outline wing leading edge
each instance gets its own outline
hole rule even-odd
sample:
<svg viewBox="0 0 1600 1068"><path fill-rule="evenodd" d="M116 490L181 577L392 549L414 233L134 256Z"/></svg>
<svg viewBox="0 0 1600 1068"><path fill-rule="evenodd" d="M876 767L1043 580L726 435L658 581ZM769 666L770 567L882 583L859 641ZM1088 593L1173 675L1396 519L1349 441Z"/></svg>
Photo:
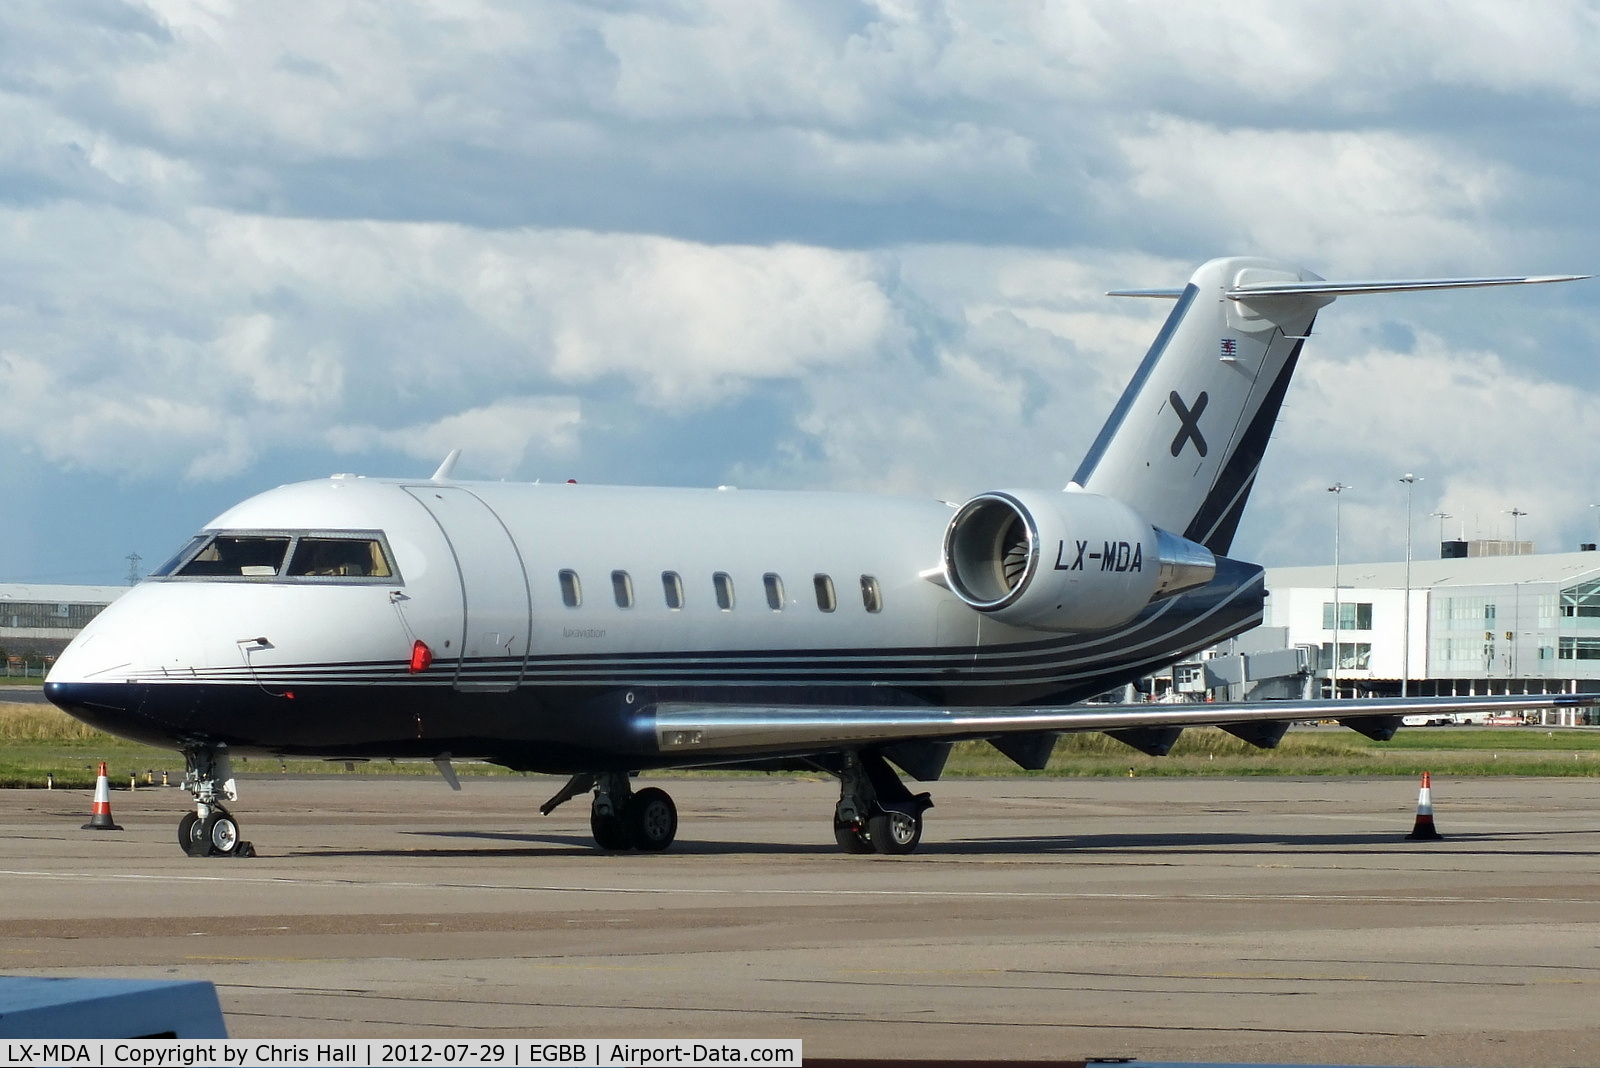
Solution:
<svg viewBox="0 0 1600 1068"><path fill-rule="evenodd" d="M1155 705L983 708L785 706L781 705L706 705L664 701L654 707L654 734L661 753L717 759L745 756L796 755L836 748L891 745L914 741L958 741L1013 734L1106 731L1281 723L1304 720L1336 718L1343 722L1391 720L1396 727L1403 716L1498 710L1515 712L1600 705L1600 693L1462 698L1392 698Z"/></svg>

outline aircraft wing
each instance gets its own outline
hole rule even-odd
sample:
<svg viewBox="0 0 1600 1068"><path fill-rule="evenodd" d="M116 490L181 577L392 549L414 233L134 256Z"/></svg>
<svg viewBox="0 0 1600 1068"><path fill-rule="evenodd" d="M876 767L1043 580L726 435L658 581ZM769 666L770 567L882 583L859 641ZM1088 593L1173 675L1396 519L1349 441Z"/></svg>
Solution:
<svg viewBox="0 0 1600 1068"><path fill-rule="evenodd" d="M1391 736L1404 716L1495 711L1515 712L1600 705L1600 694L1558 694L1554 695L1265 701L1229 703L1084 704L1062 707L854 707L763 705L723 705L664 702L655 707L654 733L661 752L709 758L790 754L929 741L937 742L1088 731L1130 732L1214 725L1244 736L1268 737L1273 745L1281 732L1252 731L1250 727L1332 718L1381 740Z"/></svg>

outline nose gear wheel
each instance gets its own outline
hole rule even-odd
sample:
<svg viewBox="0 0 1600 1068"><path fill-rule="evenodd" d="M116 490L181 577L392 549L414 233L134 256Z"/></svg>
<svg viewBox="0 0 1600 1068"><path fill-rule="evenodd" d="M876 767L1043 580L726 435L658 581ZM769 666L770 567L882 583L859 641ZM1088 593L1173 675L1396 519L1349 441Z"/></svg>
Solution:
<svg viewBox="0 0 1600 1068"><path fill-rule="evenodd" d="M189 749L185 751L186 770L182 786L195 798L195 811L187 813L179 820L177 834L179 846L190 857L252 857L256 855L253 844L242 839L237 822L219 801L237 799L229 757L225 747Z"/></svg>

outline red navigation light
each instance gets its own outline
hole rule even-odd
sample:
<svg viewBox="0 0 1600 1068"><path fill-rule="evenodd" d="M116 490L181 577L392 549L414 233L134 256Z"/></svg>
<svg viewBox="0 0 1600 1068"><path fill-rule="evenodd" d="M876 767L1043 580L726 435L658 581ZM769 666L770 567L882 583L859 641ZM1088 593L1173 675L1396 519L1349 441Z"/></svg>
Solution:
<svg viewBox="0 0 1600 1068"><path fill-rule="evenodd" d="M414 642L409 665L410 672L414 674L426 671L433 661L433 655L429 647L419 639Z"/></svg>

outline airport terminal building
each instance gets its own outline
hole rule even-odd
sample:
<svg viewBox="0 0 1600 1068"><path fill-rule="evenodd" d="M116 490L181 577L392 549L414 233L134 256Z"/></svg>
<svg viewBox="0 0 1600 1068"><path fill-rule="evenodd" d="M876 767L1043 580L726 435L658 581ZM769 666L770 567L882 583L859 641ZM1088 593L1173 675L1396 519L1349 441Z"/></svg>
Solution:
<svg viewBox="0 0 1600 1068"><path fill-rule="evenodd" d="M1414 696L1447 696L1600 692L1600 551L1552 554L1457 556L1412 561L1408 572L1405 562L1343 563L1336 574L1333 565L1267 569L1264 625L1173 669L1171 688L1178 693L1227 699L1332 696L1401 696L1402 689ZM1565 713L1581 723L1594 712Z"/></svg>

